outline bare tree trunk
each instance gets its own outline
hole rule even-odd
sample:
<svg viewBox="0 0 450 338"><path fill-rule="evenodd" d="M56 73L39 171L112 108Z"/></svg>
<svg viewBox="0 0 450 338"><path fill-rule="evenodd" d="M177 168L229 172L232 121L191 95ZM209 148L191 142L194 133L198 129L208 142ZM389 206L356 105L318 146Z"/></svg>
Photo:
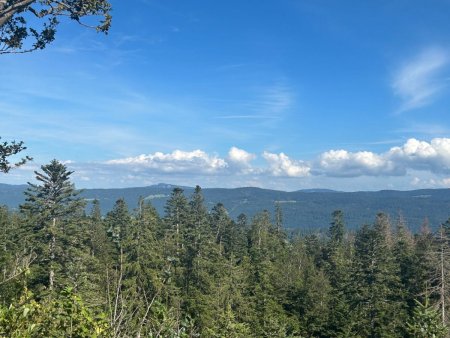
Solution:
<svg viewBox="0 0 450 338"><path fill-rule="evenodd" d="M37 254L33 251L29 254L16 254L16 256L13 267L8 271L6 267L3 270L3 277L1 281L0 280L0 285L2 285L12 280L13 280L26 273L31 265L37 257Z"/></svg>
<svg viewBox="0 0 450 338"><path fill-rule="evenodd" d="M3 10L3 9L6 5L6 0L0 0L0 11Z"/></svg>
<svg viewBox="0 0 450 338"><path fill-rule="evenodd" d="M23 9L24 9L31 4L37 0L20 0L8 7L6 7L7 1L5 0L0 0L0 27L1 27L7 22L19 11Z"/></svg>
<svg viewBox="0 0 450 338"><path fill-rule="evenodd" d="M444 241L443 232L443 228L441 225L440 234L441 245L440 256L441 280L440 295L441 308L442 324L445 325L445 281L444 260Z"/></svg>
<svg viewBox="0 0 450 338"><path fill-rule="evenodd" d="M149 313L154 302L159 294L159 292L162 290L160 289L159 291L155 293L155 294L148 305L144 314L140 322L138 331L137 336L137 338L140 338L142 329L147 319ZM165 284L165 281L164 282Z"/></svg>
<svg viewBox="0 0 450 338"><path fill-rule="evenodd" d="M122 329L123 313L124 308L124 304L122 292L123 268L123 250L120 246L120 262L117 280L113 313L112 318L112 322L111 324L113 328L113 337L119 337L120 330Z"/></svg>
<svg viewBox="0 0 450 338"><path fill-rule="evenodd" d="M54 275L55 277L54 269L55 251L56 241L56 237L55 233L56 229L56 218L53 218L51 229L51 239L49 245L49 255L50 259L49 274L49 289L53 291L54 285Z"/></svg>

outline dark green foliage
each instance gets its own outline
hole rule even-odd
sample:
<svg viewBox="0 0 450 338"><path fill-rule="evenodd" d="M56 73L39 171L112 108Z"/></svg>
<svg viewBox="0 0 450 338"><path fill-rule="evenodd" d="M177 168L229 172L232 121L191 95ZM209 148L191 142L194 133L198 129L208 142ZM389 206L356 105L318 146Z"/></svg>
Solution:
<svg viewBox="0 0 450 338"><path fill-rule="evenodd" d="M417 273L416 258L414 252L414 239L412 234L409 230L401 215L397 222L396 231L393 246L393 253L395 261L399 268L399 273L403 299L409 311L415 306L414 300L421 291L420 287L415 284L418 279L416 273Z"/></svg>
<svg viewBox="0 0 450 338"><path fill-rule="evenodd" d="M329 232L330 240L330 245L332 251L335 247L337 247L343 243L345 231L345 227L343 217L343 213L341 210L337 210L332 213L332 217L333 219L330 226Z"/></svg>
<svg viewBox="0 0 450 338"><path fill-rule="evenodd" d="M80 256L80 251L84 249L81 242L79 227L73 223L74 219L81 216L84 205L84 201L78 197L79 193L70 181L70 176L73 172L67 170L66 166L56 160L52 160L48 165L41 166L42 172L35 171L38 184L29 183L29 188L25 191L26 202L20 206L22 212L27 215L27 220L32 242L36 253L41 264L36 269L32 277L32 282L35 287L43 287L53 291L57 279L61 279L56 283L60 286L66 285L67 279L78 273L74 259ZM73 269L71 273L70 265Z"/></svg>
<svg viewBox="0 0 450 338"><path fill-rule="evenodd" d="M109 284L108 290L113 290L107 298L116 300L110 310L111 325L116 335L121 336L148 336L155 333L149 324L154 310L153 305L164 297L170 273L171 263L164 260L161 249L156 236L160 221L159 217L153 207L141 200L134 218L127 214L128 228L124 237L122 237L119 256L115 268L111 270L110 275L115 279Z"/></svg>
<svg viewBox="0 0 450 338"><path fill-rule="evenodd" d="M0 286L0 303L5 304L10 299L17 298L23 287L23 284L26 279L31 264L37 258L35 253L30 247L32 244L26 240L26 234L21 228L21 224L25 221L18 214L10 213L6 207L0 207L0 241L1 245L0 252L0 265L1 269Z"/></svg>
<svg viewBox="0 0 450 338"><path fill-rule="evenodd" d="M84 26L98 30L96 31L107 33L111 24L111 15L110 17L111 6L107 0L64 0L60 1L16 0L0 1L0 54L9 53L22 53L45 48L50 43L55 39L56 29L59 23L59 18L69 18ZM83 22L84 17L95 17L100 18L95 26L90 26L87 22ZM31 21L32 26L28 26Z"/></svg>
<svg viewBox="0 0 450 338"><path fill-rule="evenodd" d="M168 247L167 248L169 253L174 256L175 259L179 260L181 254L184 249L184 246L182 242L184 236L189 236L188 224L190 223L189 206L188 201L184 195L183 190L175 187L170 198L167 202L165 209L165 216L164 221L165 225L164 229L165 231L164 235L167 240Z"/></svg>
<svg viewBox="0 0 450 338"><path fill-rule="evenodd" d="M350 297L348 287L350 285L351 267L351 258L352 252L351 243L345 240L345 231L344 216L342 211L338 210L332 213L332 220L329 230L329 239L324 249L324 259L323 266L332 288L332 292L330 292L329 311L329 317L327 323L327 329L330 336L348 336L351 330L349 318L351 314L350 305Z"/></svg>
<svg viewBox="0 0 450 338"><path fill-rule="evenodd" d="M10 157L15 155L27 149L24 145L23 141L17 142L13 141L9 143L4 141L5 142L0 142L0 172L7 173L13 168L20 166L24 164L28 161L32 161L32 158L28 156L21 158L18 162L12 163L10 161ZM1 44L1 37L0 42ZM0 139L1 141L1 136Z"/></svg>
<svg viewBox="0 0 450 338"><path fill-rule="evenodd" d="M41 166L42 172L35 171L37 184L28 183L29 187L25 193L27 202L20 206L21 210L32 215L38 215L40 222L44 223L55 218L61 218L73 214L81 209L84 203L78 196L80 192L76 190L70 180L70 175L74 172L68 171L65 165L56 160L52 160L48 165ZM42 224L37 225L42 227Z"/></svg>
<svg viewBox="0 0 450 338"><path fill-rule="evenodd" d="M283 227L283 216L280 204L276 204L274 216L264 210L249 220L242 214L234 221L223 204L218 203L209 211L205 206L202 188L197 187L187 199L182 189L174 189L166 205L164 219L146 199L140 199L134 210L130 211L124 199L117 200L112 210L103 218L99 202L95 200L88 215L84 214L81 201L69 179L71 173L59 162L53 161L36 175L40 185L30 185L22 214L15 214L5 208L0 208L1 271L0 284L0 326L4 336L23 337L95 336L116 337L430 337L444 337L446 317L442 315L442 309L447 310L448 301L446 283L448 279L447 256L449 249L450 222L443 223L442 232L434 234L425 227L413 237L400 217L393 232L387 214L379 213L373 225L362 226L356 234L346 231L343 211L332 212L329 230L306 235L288 236ZM20 295L24 287L32 291L35 296ZM53 273L53 285L49 284Z"/></svg>
<svg viewBox="0 0 450 338"><path fill-rule="evenodd" d="M122 247L123 241L126 237L128 229L131 227L131 215L129 214L128 207L126 203L123 199L118 199L113 209L106 215L105 222L107 226L107 232L109 236L116 245L119 250Z"/></svg>
<svg viewBox="0 0 450 338"><path fill-rule="evenodd" d="M372 227L365 226L357 233L355 241L355 256L353 264L352 283L354 293L351 300L352 314L356 320L353 331L358 335L370 337L381 336L386 330L394 337L403 337L403 327L406 317L405 304L402 300L404 291L401 287L399 267L393 256L389 219L383 214L378 214L375 223Z"/></svg>
<svg viewBox="0 0 450 338"><path fill-rule="evenodd" d="M448 331L447 327L442 324L439 311L434 308L430 305L428 297L426 297L424 303L415 300L416 305L413 311L412 317L407 323L407 330L410 337L419 338L427 338L431 337L436 338L442 338L446 337Z"/></svg>

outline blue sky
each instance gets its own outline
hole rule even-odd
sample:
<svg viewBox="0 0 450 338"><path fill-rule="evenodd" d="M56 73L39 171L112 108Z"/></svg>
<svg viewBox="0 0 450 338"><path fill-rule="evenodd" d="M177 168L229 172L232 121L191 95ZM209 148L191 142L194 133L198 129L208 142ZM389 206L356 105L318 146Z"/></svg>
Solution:
<svg viewBox="0 0 450 338"><path fill-rule="evenodd" d="M256 186L277 189L329 188L348 191L450 187L450 39L450 1L303 1L275 0L219 1L145 0L113 1L113 25L109 35L104 36L65 21L59 28L56 41L45 50L28 54L0 56L0 136L6 140L24 140L34 161L27 166L0 176L0 182L16 184L33 180L33 171L54 158L64 161L76 173L72 176L78 187L112 187L143 186L161 182L208 187Z"/></svg>

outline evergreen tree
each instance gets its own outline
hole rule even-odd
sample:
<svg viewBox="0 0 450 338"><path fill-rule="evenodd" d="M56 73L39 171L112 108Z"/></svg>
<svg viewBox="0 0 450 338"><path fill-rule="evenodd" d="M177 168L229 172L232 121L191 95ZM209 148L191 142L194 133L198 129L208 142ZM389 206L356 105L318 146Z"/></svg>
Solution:
<svg viewBox="0 0 450 338"><path fill-rule="evenodd" d="M277 233L281 233L283 228L283 214L281 206L279 202L276 202L275 205L275 226Z"/></svg>
<svg viewBox="0 0 450 338"><path fill-rule="evenodd" d="M165 225L165 238L167 253L173 256L177 260L179 261L183 250L183 238L187 225L189 222L189 204L181 188L175 188L172 193L166 204L164 221Z"/></svg>
<svg viewBox="0 0 450 338"><path fill-rule="evenodd" d="M114 245L114 249L111 255L112 266L106 265L106 284L108 308L110 325L113 331L114 337L120 336L123 329L124 322L127 318L128 312L123 311L128 307L127 299L124 295L124 290L123 285L125 274L125 268L126 264L125 259L124 249L126 241L131 232L132 224L132 219L126 203L123 198L116 201L112 210L107 213L105 220L107 228L107 233L111 241Z"/></svg>
<svg viewBox="0 0 450 338"><path fill-rule="evenodd" d="M437 246L438 244L434 237L433 233L432 233L427 220L422 223L419 233L415 237L415 243L413 255L413 261L411 274L414 276L413 283L413 293L416 298L422 297L425 293L433 304L436 301L437 295L435 288L437 284L438 276L439 257L436 253L439 251Z"/></svg>
<svg viewBox="0 0 450 338"><path fill-rule="evenodd" d="M10 158L19 153L27 149L24 145L23 141L18 142L14 141L10 142L2 141L4 142L0 142L0 173L8 173L12 168L16 168L23 165L27 162L32 160L32 158L28 156L24 157L17 162L14 163L10 162ZM1 141L1 136L0 139Z"/></svg>
<svg viewBox="0 0 450 338"><path fill-rule="evenodd" d="M393 337L400 337L404 335L404 324L406 317L406 305L402 301L402 292L399 274L399 267L396 263L392 251L392 236L390 232L390 226L387 216L383 214L378 214L373 227L364 226L358 231L355 241L355 256L352 278L353 296L351 300L352 311L354 325L353 330L354 334L367 337L380 337L388 334Z"/></svg>
<svg viewBox="0 0 450 338"><path fill-rule="evenodd" d="M332 213L332 221L328 232L329 238L324 249L324 262L323 264L324 270L329 280L332 291L330 294L330 306L329 310L330 316L327 323L329 336L348 336L351 324L349 320L350 314L350 309L348 289L351 266L352 251L349 243L345 242L345 229L344 216L342 210L337 210Z"/></svg>
<svg viewBox="0 0 450 338"><path fill-rule="evenodd" d="M185 280L184 297L186 301L186 309L189 314L195 321L201 333L210 335L214 335L215 330L213 328L217 318L213 313L217 315L221 312L221 304L220 300L223 295L223 291L221 287L223 284L223 266L224 262L223 258L220 254L220 247L216 244L214 226L210 222L204 203L203 195L199 186L197 186L193 194L189 203L190 209L190 214L189 218L190 222L187 227L184 245L186 249L184 262Z"/></svg>
<svg viewBox="0 0 450 338"><path fill-rule="evenodd" d="M215 241L218 245L220 254L225 256L231 249L230 245L231 243L231 236L233 236L231 226L232 228L232 221L225 207L222 203L217 203L213 208L211 214L211 221L212 229L215 239Z"/></svg>
<svg viewBox="0 0 450 338"><path fill-rule="evenodd" d="M256 215L252 221L249 242L250 244L249 251L251 267L250 283L251 287L250 299L252 303L254 315L251 324L252 329L256 336L286 336L288 329L289 331L288 319L279 300L280 295L275 288L275 279L280 276L275 276L276 268L275 258L272 254L271 250L277 246L273 242L279 242L279 238L273 232L274 227L270 220L270 215L266 210L261 213Z"/></svg>
<svg viewBox="0 0 450 338"><path fill-rule="evenodd" d="M170 276L167 287L170 291L167 293L164 305L169 309L173 308L175 312L177 325L181 324L182 318L181 313L183 305L183 289L185 285L185 279L183 262L184 258L185 248L184 237L186 233L190 219L189 204L181 188L175 188L166 203L165 210L162 244L163 254L164 260L170 263Z"/></svg>
<svg viewBox="0 0 450 338"><path fill-rule="evenodd" d="M183 241L185 249L185 253L183 263L185 267L185 280L184 282L186 291L189 293L190 286L199 283L198 279L200 274L199 270L199 258L203 256L208 257L208 252L211 245L212 241L208 220L208 214L204 204L204 200L200 186L196 186L195 190L189 202L189 220L186 224Z"/></svg>
<svg viewBox="0 0 450 338"><path fill-rule="evenodd" d="M10 213L7 207L0 206L0 241L1 245L0 250L0 303L7 304L19 296L22 291L23 285L26 280L30 267L37 257L33 249L33 243L27 239L27 235L21 225L25 220L16 213Z"/></svg>
<svg viewBox="0 0 450 338"><path fill-rule="evenodd" d="M33 230L36 238L40 245L36 249L42 267L44 266L48 276L46 280L38 278L49 290L53 290L55 286L55 281L57 277L56 273L62 269L63 265L63 257L68 248L63 246L67 238L65 231L65 226L69 217L75 215L81 211L84 205L84 201L78 197L79 192L70 181L70 175L74 172L68 171L65 165L56 160L52 160L49 164L41 166L42 173L35 171L37 181L41 184L36 184L28 183L29 187L25 192L27 202L20 206L22 211L25 212L34 224Z"/></svg>
<svg viewBox="0 0 450 338"><path fill-rule="evenodd" d="M447 337L448 330L446 326L442 324L440 316L440 312L435 308L430 305L428 297L426 296L424 304L416 300L416 305L413 311L412 317L407 323L407 330L410 337L415 338L443 338Z"/></svg>
<svg viewBox="0 0 450 338"><path fill-rule="evenodd" d="M122 198L117 200L112 210L107 213L105 220L107 227L107 232L112 241L116 244L118 250L120 251L122 247L123 241L126 238L128 229L131 225L131 216L129 212L128 207L124 199Z"/></svg>
<svg viewBox="0 0 450 338"><path fill-rule="evenodd" d="M412 309L415 305L414 299L418 296L418 290L416 288L415 280L416 278L414 268L415 261L414 258L414 239L405 222L401 214L397 222L394 242L393 247L393 252L396 263L399 267L399 273L401 285L401 294L398 296L402 296L404 301L409 309Z"/></svg>
<svg viewBox="0 0 450 338"><path fill-rule="evenodd" d="M156 234L160 223L159 216L152 205L140 199L135 220L130 223L125 237L122 242L124 257L124 270L120 288L122 300L120 306L120 315L114 326L115 331L124 336L148 336L152 334L152 329L148 324L153 313L156 302L161 301L166 290L166 285L169 275L165 272L171 267L163 260L161 247L158 242Z"/></svg>

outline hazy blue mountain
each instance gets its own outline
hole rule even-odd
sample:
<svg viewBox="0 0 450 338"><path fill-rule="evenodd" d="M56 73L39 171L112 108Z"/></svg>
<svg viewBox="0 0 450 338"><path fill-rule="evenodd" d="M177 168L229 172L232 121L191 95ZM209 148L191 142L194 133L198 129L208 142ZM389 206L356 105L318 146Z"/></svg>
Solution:
<svg viewBox="0 0 450 338"><path fill-rule="evenodd" d="M339 192L339 191L328 189L302 189L297 191L304 192Z"/></svg>
<svg viewBox="0 0 450 338"><path fill-rule="evenodd" d="M348 227L353 228L366 223L372 223L376 214L381 211L390 214L393 224L401 214L412 229L417 230L427 217L431 226L436 227L450 217L450 189L435 189L404 191L392 191L388 190L373 192L342 192L320 189L312 189L289 192L247 187L231 189L213 188L203 190L207 207L212 208L217 202L223 202L232 217L237 217L241 212L251 217L256 213L265 209L272 212L277 202L282 206L285 226L289 228L299 228L304 229L327 228L330 221L330 214L335 210L339 209L343 210ZM175 186L168 184L159 184L153 186L132 188L114 189L85 189L82 194L88 201L99 199L103 213L109 211L117 199L124 197L131 209L135 208L140 196L151 202L163 216L165 203ZM0 184L0 203L14 209L24 201L23 193L26 185L14 185ZM193 187L182 187L188 197L193 193Z"/></svg>

